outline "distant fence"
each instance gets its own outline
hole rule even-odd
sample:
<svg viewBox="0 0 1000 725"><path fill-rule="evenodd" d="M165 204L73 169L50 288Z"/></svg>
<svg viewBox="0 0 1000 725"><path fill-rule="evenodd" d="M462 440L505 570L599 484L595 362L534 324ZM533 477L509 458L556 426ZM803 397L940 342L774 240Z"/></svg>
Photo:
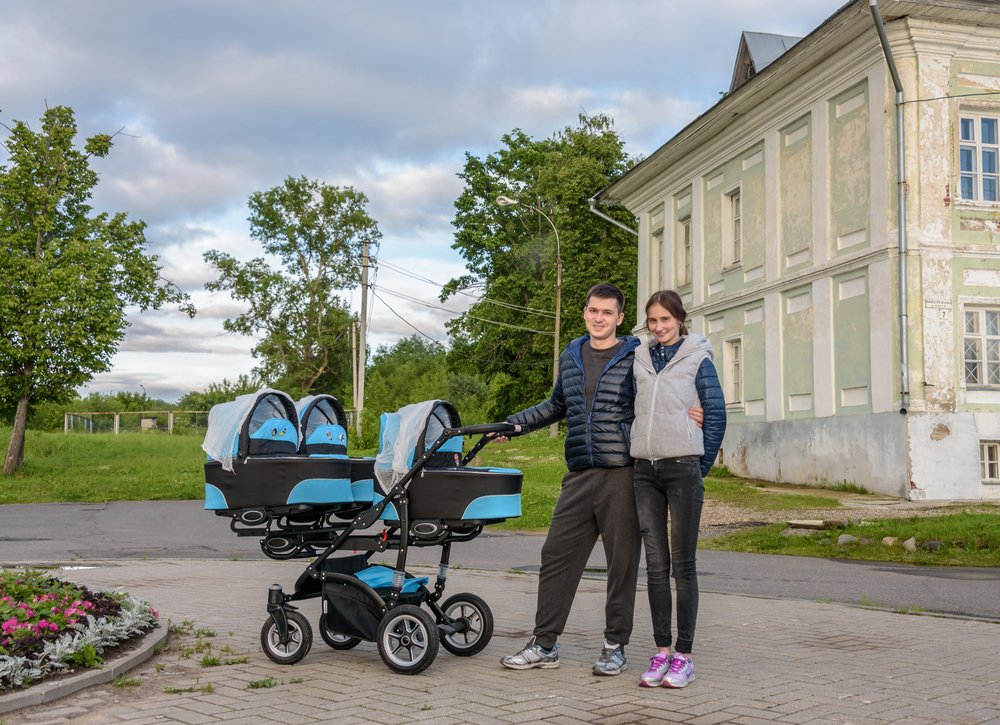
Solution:
<svg viewBox="0 0 1000 725"><path fill-rule="evenodd" d="M207 429L208 411L137 411L135 412L64 412L64 433L74 432L95 433L150 432L158 431L167 433L197 431Z"/></svg>

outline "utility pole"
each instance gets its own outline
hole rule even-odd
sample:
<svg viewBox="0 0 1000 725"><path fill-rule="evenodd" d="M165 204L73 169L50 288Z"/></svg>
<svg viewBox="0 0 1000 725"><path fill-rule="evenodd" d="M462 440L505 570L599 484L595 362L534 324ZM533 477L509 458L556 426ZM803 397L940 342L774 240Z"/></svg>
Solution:
<svg viewBox="0 0 1000 725"><path fill-rule="evenodd" d="M357 354L357 324L352 320L350 329L351 343L352 388L352 406L356 414L358 407L358 377Z"/></svg>
<svg viewBox="0 0 1000 725"><path fill-rule="evenodd" d="M366 357L367 325L367 308L369 257L369 243L366 237L362 243L361 297L360 324L360 333L358 347L358 353L357 374L358 380L356 388L356 431L360 437L361 431L364 400Z"/></svg>

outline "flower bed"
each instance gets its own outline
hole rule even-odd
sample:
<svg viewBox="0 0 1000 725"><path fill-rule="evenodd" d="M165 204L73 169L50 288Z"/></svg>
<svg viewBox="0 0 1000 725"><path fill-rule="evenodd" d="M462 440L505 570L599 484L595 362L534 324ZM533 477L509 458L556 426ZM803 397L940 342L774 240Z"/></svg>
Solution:
<svg viewBox="0 0 1000 725"><path fill-rule="evenodd" d="M0 569L0 692L24 686L50 675L83 667L100 667L105 650L142 635L156 626L158 613L147 603L127 593L95 592L86 587L63 581L37 570Z"/></svg>

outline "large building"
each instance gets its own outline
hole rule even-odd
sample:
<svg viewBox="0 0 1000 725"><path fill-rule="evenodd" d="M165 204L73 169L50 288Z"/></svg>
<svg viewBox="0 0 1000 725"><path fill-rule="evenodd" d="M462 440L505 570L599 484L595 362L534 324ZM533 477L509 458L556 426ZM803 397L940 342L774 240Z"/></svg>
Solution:
<svg viewBox="0 0 1000 725"><path fill-rule="evenodd" d="M1000 499L1000 128L1000 3L988 0L852 0L803 39L745 32L739 47L730 91L716 104L594 199L597 204L624 204L639 220L639 301L660 287L679 290L694 326L711 339L727 399L730 424L719 460L736 474L769 480L828 484L847 483L910 499Z"/></svg>

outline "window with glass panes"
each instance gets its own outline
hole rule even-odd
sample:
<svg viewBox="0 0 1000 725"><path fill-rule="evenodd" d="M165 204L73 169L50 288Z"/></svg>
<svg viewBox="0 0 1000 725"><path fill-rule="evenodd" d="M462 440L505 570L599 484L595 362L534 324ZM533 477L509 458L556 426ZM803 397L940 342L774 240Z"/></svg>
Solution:
<svg viewBox="0 0 1000 725"><path fill-rule="evenodd" d="M736 404L742 402L743 379L742 374L742 338L735 338L725 341L724 352L725 358L724 379L726 404Z"/></svg>
<svg viewBox="0 0 1000 725"><path fill-rule="evenodd" d="M1000 442L994 441L981 441L980 445L981 451L981 477L984 482L996 483L1000 483Z"/></svg>
<svg viewBox="0 0 1000 725"><path fill-rule="evenodd" d="M686 217L678 222L678 234L679 240L678 249L679 257L677 266L678 270L677 278L677 285L682 286L691 282L692 276L691 235L691 222L690 217Z"/></svg>
<svg viewBox="0 0 1000 725"><path fill-rule="evenodd" d="M998 134L1000 117L977 114L961 114L960 119L959 158L960 162L960 176L959 191L961 200L995 202L1000 201L1000 141Z"/></svg>
<svg viewBox="0 0 1000 725"><path fill-rule="evenodd" d="M1000 386L1000 309L965 309L964 338L964 377L966 385L979 386Z"/></svg>

